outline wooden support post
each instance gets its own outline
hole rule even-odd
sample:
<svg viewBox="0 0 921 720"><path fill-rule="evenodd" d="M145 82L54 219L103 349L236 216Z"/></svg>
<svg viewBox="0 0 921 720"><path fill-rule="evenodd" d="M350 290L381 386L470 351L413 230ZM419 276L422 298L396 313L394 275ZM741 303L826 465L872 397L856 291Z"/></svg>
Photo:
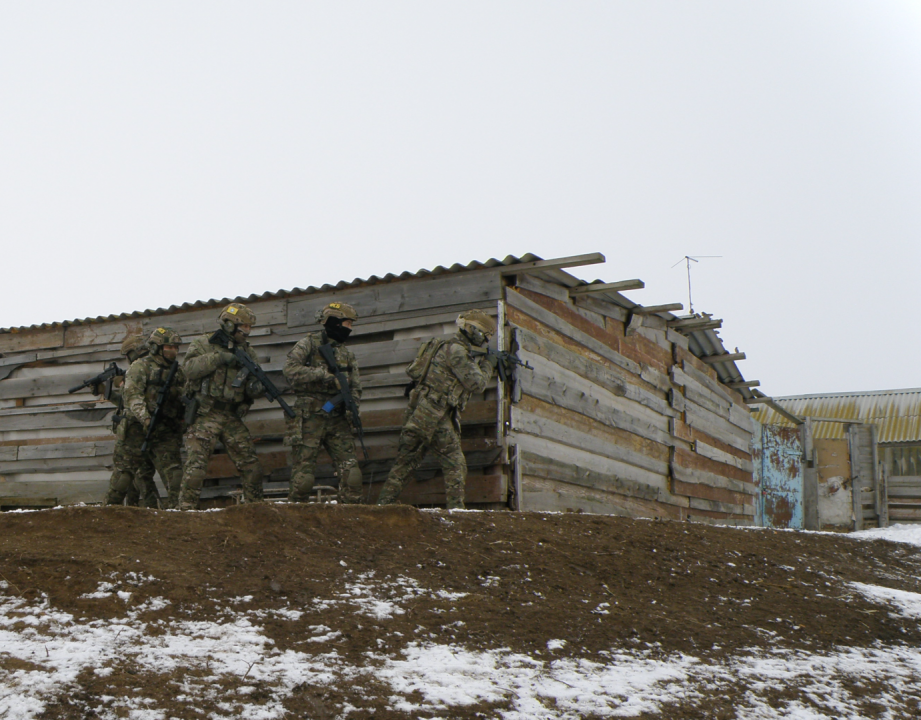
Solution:
<svg viewBox="0 0 921 720"><path fill-rule="evenodd" d="M513 275L531 272L597 264L605 262L605 256L600 253L591 253L587 254L560 258L520 263L499 268L500 275Z"/></svg>
<svg viewBox="0 0 921 720"><path fill-rule="evenodd" d="M595 283L584 285L569 289L569 294L573 296L595 293L608 292L618 292L637 289L642 289L646 286L643 281L636 279L629 280L610 283Z"/></svg>
<svg viewBox="0 0 921 720"><path fill-rule="evenodd" d="M732 362L740 360L745 360L746 356L744 352L738 352L734 353L726 353L719 355L711 355L698 358L703 362L709 364L713 364L721 362Z"/></svg>
<svg viewBox="0 0 921 720"><path fill-rule="evenodd" d="M760 386L760 381L756 380L749 381L731 382L725 384L729 387L733 389L740 389L758 387Z"/></svg>
<svg viewBox="0 0 921 720"><path fill-rule="evenodd" d="M849 451L852 497L852 513L854 521L853 531L858 531L863 529L862 493L862 481L860 474L858 426L851 423L847 429Z"/></svg>
<svg viewBox="0 0 921 720"><path fill-rule="evenodd" d="M777 413L783 417L796 425L801 425L805 422L804 419L788 411L769 397L757 397L744 400L748 404L765 404Z"/></svg>
<svg viewBox="0 0 921 720"><path fill-rule="evenodd" d="M646 315L656 314L666 312L674 312L683 310L683 305L680 303L669 303L671 304L666 304L632 308L633 314Z"/></svg>

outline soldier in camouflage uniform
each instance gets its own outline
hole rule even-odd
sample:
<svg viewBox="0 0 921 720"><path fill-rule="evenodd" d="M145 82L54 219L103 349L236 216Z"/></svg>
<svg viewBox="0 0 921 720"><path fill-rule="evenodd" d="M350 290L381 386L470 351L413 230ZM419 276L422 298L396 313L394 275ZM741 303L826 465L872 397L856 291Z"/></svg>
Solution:
<svg viewBox="0 0 921 720"><path fill-rule="evenodd" d="M352 324L358 317L353 307L336 301L319 310L316 320L323 325L323 330L309 334L291 350L284 368L284 376L296 394L295 418L286 418L287 426L286 443L291 446L292 468L289 501L305 502L314 485L317 459L321 446L326 449L333 461L339 479L338 500L343 503L359 503L361 499L362 475L358 464L349 416L342 401L337 380L318 351L321 345L328 344L332 347L339 367L347 375L352 396L357 405L361 397L359 369L353 352L343 344L351 332Z"/></svg>
<svg viewBox="0 0 921 720"><path fill-rule="evenodd" d="M460 416L471 394L483 392L491 376L491 366L485 355L472 356L472 348L485 348L491 335L496 331L495 321L481 309L462 312L457 319L458 332L449 340L431 339L421 346L414 361L405 371L413 381L403 425L396 460L380 493L378 505L386 505L395 502L407 480L420 464L428 448L439 456L444 476L448 509L463 509L467 469L460 438Z"/></svg>
<svg viewBox="0 0 921 720"><path fill-rule="evenodd" d="M140 449L144 441L157 405L158 396L161 388L165 383L172 363L177 360L181 338L174 330L161 327L153 331L147 343L149 354L131 365L126 376L123 395L128 417L127 435L135 440L131 445L139 462L144 460ZM177 369L148 446L147 455L159 474L168 492L166 507L176 508L182 478L181 455L184 410L181 397L184 380L181 369Z"/></svg>
<svg viewBox="0 0 921 720"><path fill-rule="evenodd" d="M116 376L108 389L98 385L92 389L94 394L102 395L117 408L113 418L113 429L116 439L113 455L113 471L105 501L105 505L122 505L137 506L140 500L145 507L157 507L157 498L153 477L155 470L151 462L140 453L143 436L139 440L132 434L128 434L128 421L125 415L122 385L125 378ZM148 353L143 335L139 334L126 335L121 346L121 354L128 359L130 365Z"/></svg>
<svg viewBox="0 0 921 720"><path fill-rule="evenodd" d="M243 420L255 398L265 393L263 386L242 367L231 350L210 342L211 334L204 334L192 342L183 362L186 384L186 395L191 398L191 407L187 417L191 423L185 435L186 460L180 495L180 509L188 510L197 508L208 463L216 442L222 443L241 476L245 502L261 501L263 496L263 472L252 439ZM219 317L220 325L233 339L235 345L243 350L255 361L258 356L246 340L257 317L243 304L231 303L222 310Z"/></svg>

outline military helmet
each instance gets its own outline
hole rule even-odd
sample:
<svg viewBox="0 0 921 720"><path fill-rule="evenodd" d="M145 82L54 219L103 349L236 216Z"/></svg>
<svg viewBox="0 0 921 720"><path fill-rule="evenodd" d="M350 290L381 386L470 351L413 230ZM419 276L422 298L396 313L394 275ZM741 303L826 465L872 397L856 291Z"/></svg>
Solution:
<svg viewBox="0 0 921 720"><path fill-rule="evenodd" d="M161 347L165 345L180 345L182 341L178 333L171 328L159 327L152 332L147 342Z"/></svg>
<svg viewBox="0 0 921 720"><path fill-rule="evenodd" d="M145 346L146 342L142 334L138 333L126 335L122 342L120 350L123 357L128 357L132 351L136 353L142 350Z"/></svg>
<svg viewBox="0 0 921 720"><path fill-rule="evenodd" d="M472 327L481 331L488 337L494 335L497 328L496 321L484 311L479 309L475 309L461 312L456 320L456 324L460 329L469 331Z"/></svg>
<svg viewBox="0 0 921 720"><path fill-rule="evenodd" d="M331 317L356 321L358 318L358 314L352 306L345 303L337 302L332 302L316 312L316 322L323 324Z"/></svg>
<svg viewBox="0 0 921 720"><path fill-rule="evenodd" d="M241 303L231 303L221 310L219 318L220 322L229 321L235 325L242 324L251 326L256 324L256 316L247 306Z"/></svg>

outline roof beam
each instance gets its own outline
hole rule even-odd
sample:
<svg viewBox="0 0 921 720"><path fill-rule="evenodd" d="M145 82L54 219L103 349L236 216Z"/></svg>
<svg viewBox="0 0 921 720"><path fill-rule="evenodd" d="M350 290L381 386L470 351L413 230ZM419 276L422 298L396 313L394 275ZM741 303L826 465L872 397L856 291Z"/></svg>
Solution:
<svg viewBox="0 0 921 720"><path fill-rule="evenodd" d="M732 389L736 389L751 388L760 386L760 381L756 380L752 380L750 381L730 382L725 384Z"/></svg>
<svg viewBox="0 0 921 720"><path fill-rule="evenodd" d="M726 353L719 355L714 355L699 357L702 362L709 364L713 364L721 362L733 362L739 360L745 360L746 356L744 352L738 352L734 353Z"/></svg>
<svg viewBox="0 0 921 720"><path fill-rule="evenodd" d="M765 404L778 414L796 425L801 425L805 423L804 419L786 410L772 398L764 396L747 399L745 401L746 404Z"/></svg>
<svg viewBox="0 0 921 720"><path fill-rule="evenodd" d="M645 283L638 279L632 279L610 283L594 283L576 287L569 290L570 295L579 295L604 292L618 292L645 288Z"/></svg>
<svg viewBox="0 0 921 720"><path fill-rule="evenodd" d="M846 424L860 424L866 422L853 418L847 419L826 417L810 416L805 416L814 422L826 422Z"/></svg>
<svg viewBox="0 0 921 720"><path fill-rule="evenodd" d="M554 269L558 269L604 263L606 259L602 253L591 253L546 260L534 261L499 267L500 275L512 275Z"/></svg>
<svg viewBox="0 0 921 720"><path fill-rule="evenodd" d="M634 314L645 315L657 314L664 312L673 312L683 310L683 304L679 303L672 303L668 304L640 307L640 306L630 309Z"/></svg>
<svg viewBox="0 0 921 720"><path fill-rule="evenodd" d="M722 325L722 320L718 319L714 320L709 318L686 318L684 319L669 320L667 324L670 328L680 331L693 331L711 329L719 329Z"/></svg>

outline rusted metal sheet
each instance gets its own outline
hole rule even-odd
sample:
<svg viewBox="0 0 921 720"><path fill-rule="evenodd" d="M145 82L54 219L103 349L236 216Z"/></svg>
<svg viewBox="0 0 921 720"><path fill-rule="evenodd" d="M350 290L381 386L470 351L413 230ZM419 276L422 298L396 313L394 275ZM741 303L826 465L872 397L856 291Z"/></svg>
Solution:
<svg viewBox="0 0 921 720"><path fill-rule="evenodd" d="M895 390L796 396L773 399L785 409L801 417L830 418L840 422L826 422L816 421L813 426L815 439L845 439L847 435L847 420L856 424L872 424L878 428L878 443L894 443L921 442L921 388ZM760 405L753 417L764 424L783 425L790 424L768 406Z"/></svg>
<svg viewBox="0 0 921 720"><path fill-rule="evenodd" d="M762 525L766 527L803 529L803 456L802 437L799 428L765 425L762 431L762 466L761 479L762 501Z"/></svg>

